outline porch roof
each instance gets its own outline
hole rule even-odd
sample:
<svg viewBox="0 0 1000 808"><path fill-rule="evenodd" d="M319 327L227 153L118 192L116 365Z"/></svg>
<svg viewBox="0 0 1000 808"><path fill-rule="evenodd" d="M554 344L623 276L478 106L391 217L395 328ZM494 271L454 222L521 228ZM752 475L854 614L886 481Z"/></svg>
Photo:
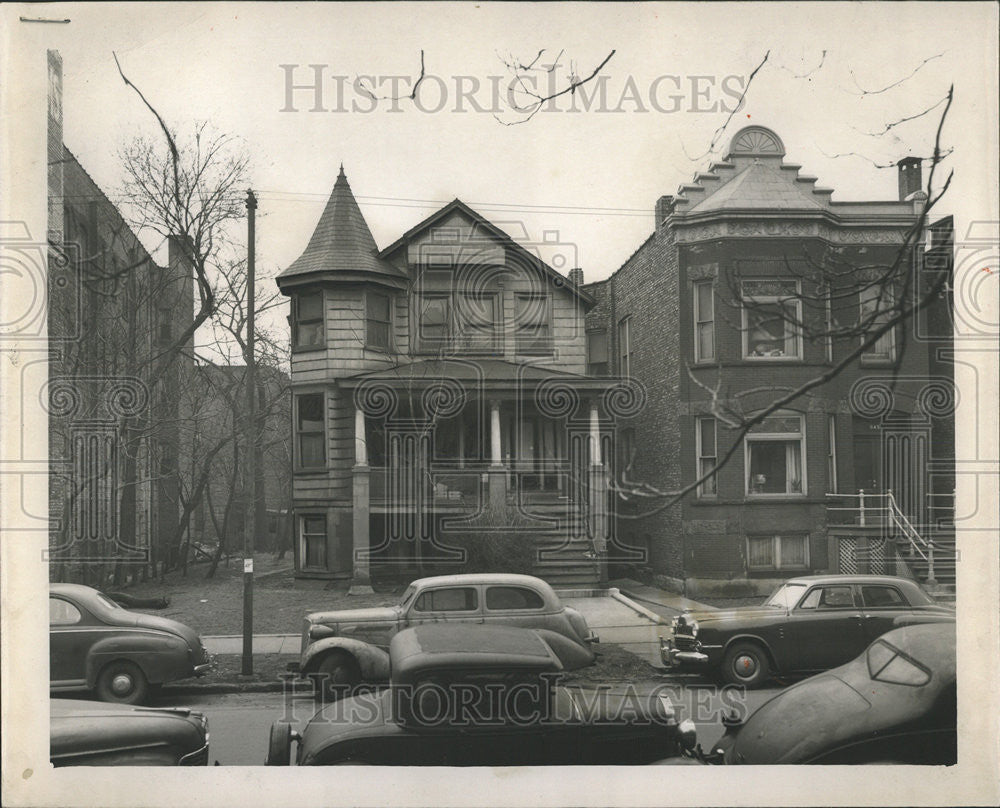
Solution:
<svg viewBox="0 0 1000 808"><path fill-rule="evenodd" d="M349 390L367 381L379 381L394 386L428 386L452 379L466 388L477 387L494 392L508 391L515 394L520 387L533 389L543 382L553 380L579 390L603 391L619 383L618 379L582 375L533 364L516 363L494 358L446 359L435 358L399 364L394 366L341 379L340 384Z"/></svg>

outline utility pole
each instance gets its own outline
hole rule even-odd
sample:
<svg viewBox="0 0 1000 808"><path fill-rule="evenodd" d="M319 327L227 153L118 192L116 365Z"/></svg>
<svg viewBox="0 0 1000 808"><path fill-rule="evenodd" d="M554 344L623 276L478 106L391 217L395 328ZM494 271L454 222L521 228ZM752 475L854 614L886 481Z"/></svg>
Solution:
<svg viewBox="0 0 1000 808"><path fill-rule="evenodd" d="M248 213L247 316L246 358L247 436L246 479L250 482L244 489L246 501L244 548L243 599L243 628L242 675L249 676L253 674L253 562L256 528L255 520L256 447L258 439L256 417L255 342L255 215L257 200L252 190L248 190L246 202Z"/></svg>

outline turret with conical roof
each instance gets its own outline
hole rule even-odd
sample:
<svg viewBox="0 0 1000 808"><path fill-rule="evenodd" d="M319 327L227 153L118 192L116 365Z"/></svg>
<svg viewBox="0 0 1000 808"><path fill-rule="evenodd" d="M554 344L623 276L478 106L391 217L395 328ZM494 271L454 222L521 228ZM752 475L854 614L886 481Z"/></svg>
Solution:
<svg viewBox="0 0 1000 808"><path fill-rule="evenodd" d="M378 258L378 247L356 201L341 164L339 173L328 201L303 254L284 270L276 279L283 292L290 287L316 281L365 281L385 284L397 288L405 284L405 275L387 262Z"/></svg>

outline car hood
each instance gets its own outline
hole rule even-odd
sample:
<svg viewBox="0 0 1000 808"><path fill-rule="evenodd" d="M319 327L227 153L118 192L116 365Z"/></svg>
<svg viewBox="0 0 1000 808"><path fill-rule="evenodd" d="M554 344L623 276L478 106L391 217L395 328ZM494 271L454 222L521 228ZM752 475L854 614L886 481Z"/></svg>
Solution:
<svg viewBox="0 0 1000 808"><path fill-rule="evenodd" d="M872 702L841 678L831 672L813 677L786 689L759 708L737 731L728 746L725 762L743 764L778 764L803 762L843 740L857 734L861 726L868 723L863 717L872 707Z"/></svg>
<svg viewBox="0 0 1000 808"><path fill-rule="evenodd" d="M392 692L388 689L373 691L337 701L317 711L302 732L299 744L298 765L306 765L326 747L347 737L379 737L397 734L405 731L392 721Z"/></svg>
<svg viewBox="0 0 1000 808"><path fill-rule="evenodd" d="M310 613L307 618L310 622L330 625L334 624L353 623L396 622L399 616L399 607L371 607L363 608Z"/></svg>
<svg viewBox="0 0 1000 808"><path fill-rule="evenodd" d="M695 612L689 613L689 617L694 618L698 623L700 628L717 626L728 623L740 623L784 617L787 613L784 609L769 607L750 606L731 609Z"/></svg>
<svg viewBox="0 0 1000 808"><path fill-rule="evenodd" d="M187 748L197 748L204 743L206 726L201 713L185 708L155 708L117 705L80 700L50 699L50 755L53 760L60 758L130 746L175 744Z"/></svg>

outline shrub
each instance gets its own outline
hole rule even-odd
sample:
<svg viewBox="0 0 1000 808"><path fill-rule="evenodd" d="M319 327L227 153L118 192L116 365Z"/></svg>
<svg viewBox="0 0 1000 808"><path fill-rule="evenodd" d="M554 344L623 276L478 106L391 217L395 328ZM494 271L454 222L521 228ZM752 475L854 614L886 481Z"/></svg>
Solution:
<svg viewBox="0 0 1000 808"><path fill-rule="evenodd" d="M465 550L466 560L464 564L457 560L445 563L452 567L449 571L473 573L482 572L500 572L534 574L536 567L539 535L537 521L530 520L513 507L505 506L500 508L489 507L468 526L455 525L438 536L441 546Z"/></svg>

